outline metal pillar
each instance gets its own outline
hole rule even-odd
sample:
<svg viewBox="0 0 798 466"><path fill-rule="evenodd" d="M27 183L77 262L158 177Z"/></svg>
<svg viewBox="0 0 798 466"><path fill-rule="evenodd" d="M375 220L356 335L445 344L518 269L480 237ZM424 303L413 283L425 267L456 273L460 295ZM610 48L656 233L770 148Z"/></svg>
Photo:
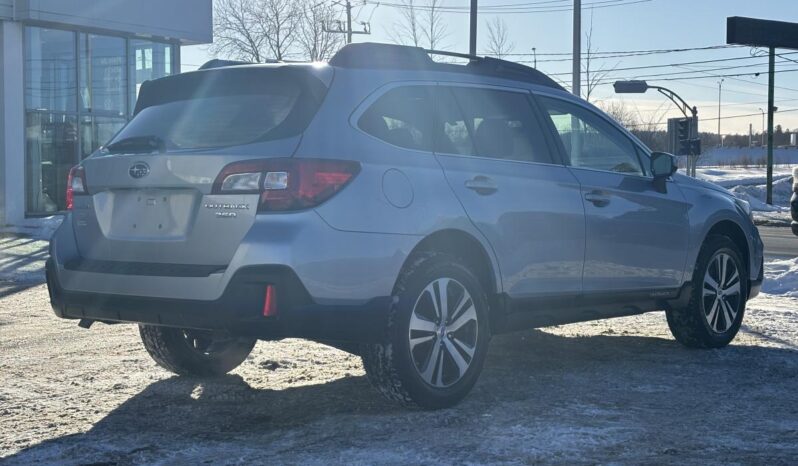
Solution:
<svg viewBox="0 0 798 466"><path fill-rule="evenodd" d="M773 201L773 131L774 109L774 95L775 73L775 47L769 47L769 69L768 92L768 133L767 138L768 142L767 157L767 191L766 200L767 204L772 205Z"/></svg>
<svg viewBox="0 0 798 466"><path fill-rule="evenodd" d="M581 93L581 0L574 0L573 27L573 60L572 83L572 93L580 97Z"/></svg>
<svg viewBox="0 0 798 466"><path fill-rule="evenodd" d="M471 0L470 17L470 37L469 54L476 57L477 51L477 18L478 0Z"/></svg>

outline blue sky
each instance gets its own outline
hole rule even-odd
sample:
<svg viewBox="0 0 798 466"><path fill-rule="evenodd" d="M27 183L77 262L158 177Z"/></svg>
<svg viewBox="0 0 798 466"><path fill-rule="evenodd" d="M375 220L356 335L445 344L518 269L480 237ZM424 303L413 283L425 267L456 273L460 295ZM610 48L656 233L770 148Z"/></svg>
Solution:
<svg viewBox="0 0 798 466"><path fill-rule="evenodd" d="M592 14L593 20L593 48L600 52L684 48L724 45L726 35L726 16L745 16L798 22L797 0L655 0L612 7L590 9L588 4L601 0L583 0L583 30L587 32ZM559 78L569 81L570 62L547 62L543 60L562 57L543 56L548 53L563 53L571 51L572 15L569 11L499 14L505 21L516 53L531 53L534 46L538 54L538 69L551 74L566 73ZM728 62L612 72L609 76L629 79L644 75L712 69L727 66L762 64L755 67L716 71L696 72L695 75L707 75L706 79L659 82L680 94L692 105L699 106L699 116L705 119L718 118L718 78L710 75L767 71L767 57ZM721 115L725 117L759 112L759 108L765 108L767 100L766 73L756 77L752 75L726 79L723 85ZM603 59L596 61L596 66L619 68L680 63L751 56L749 47ZM389 5L398 0L388 0L383 5L369 2L354 9L357 19L371 21L372 36L355 36L355 41L391 42L391 32L400 18L400 10ZM642 96L627 96L622 99L644 117L665 118L679 114L658 93L650 93ZM776 105L782 110L798 109L798 72L788 72L776 75ZM468 45L468 14L446 13L447 49L466 52ZM721 133L747 133L749 122L756 132L761 130L762 119L759 115L722 120ZM188 71L212 57L205 46L183 47L183 70ZM777 114L776 124L798 129L798 111ZM593 101L619 99L608 84L595 90ZM541 4L541 0L480 0L480 6L532 3ZM479 49L484 50L486 35L485 22L496 15L484 14L480 18ZM705 131L717 131L717 121L703 121L700 128ZM468 0L444 0L444 6L468 6ZM784 61L776 69L798 69L798 64ZM570 2L553 1L545 5L569 6ZM519 60L531 60L531 56L512 56ZM362 5L362 1L353 0L353 4ZM426 0L416 0L417 4L424 4ZM654 84L656 78L645 78ZM790 58L798 60L798 53Z"/></svg>

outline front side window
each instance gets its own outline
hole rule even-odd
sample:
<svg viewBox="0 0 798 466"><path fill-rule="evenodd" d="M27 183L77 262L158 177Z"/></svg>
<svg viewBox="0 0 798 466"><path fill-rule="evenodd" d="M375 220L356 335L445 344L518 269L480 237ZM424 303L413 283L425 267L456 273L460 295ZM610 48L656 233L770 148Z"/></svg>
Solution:
<svg viewBox="0 0 798 466"><path fill-rule="evenodd" d="M571 166L575 167L630 174L644 175L634 144L616 128L594 113L580 106L561 100L542 97L540 100L560 137Z"/></svg>
<svg viewBox="0 0 798 466"><path fill-rule="evenodd" d="M431 95L427 86L405 86L392 89L384 94L365 111L358 121L359 128L369 134L386 142L403 148L426 151L432 151L433 129L433 109Z"/></svg>
<svg viewBox="0 0 798 466"><path fill-rule="evenodd" d="M545 163L552 163L543 135L526 94L522 93L489 89L458 87L450 88L462 116L458 117L454 104L448 99L446 86L440 92L441 105L439 110L443 121L443 132L445 136L439 145L442 152L463 153L470 150L470 155L500 159ZM471 138L465 137L466 130Z"/></svg>

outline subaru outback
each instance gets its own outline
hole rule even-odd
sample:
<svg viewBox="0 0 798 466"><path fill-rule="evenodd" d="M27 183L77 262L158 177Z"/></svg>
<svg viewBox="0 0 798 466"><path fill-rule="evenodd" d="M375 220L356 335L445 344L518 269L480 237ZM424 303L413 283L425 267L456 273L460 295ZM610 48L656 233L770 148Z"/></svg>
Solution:
<svg viewBox="0 0 798 466"><path fill-rule="evenodd" d="M344 47L326 64L243 64L216 62L200 70L142 84L133 118L110 142L72 169L68 183L68 214L51 241L46 280L56 316L91 323L138 323L145 348L159 365L180 375L209 376L228 373L244 361L257 341L304 337L361 355L369 381L388 398L429 408L452 406L469 393L482 369L491 336L512 330L663 311L674 338L688 347L715 348L727 345L739 331L747 300L758 293L763 279L763 247L748 204L715 185L677 174L675 157L653 151L591 104L572 95L538 70L498 59L470 57L467 64L439 63L421 48L358 43Z"/></svg>

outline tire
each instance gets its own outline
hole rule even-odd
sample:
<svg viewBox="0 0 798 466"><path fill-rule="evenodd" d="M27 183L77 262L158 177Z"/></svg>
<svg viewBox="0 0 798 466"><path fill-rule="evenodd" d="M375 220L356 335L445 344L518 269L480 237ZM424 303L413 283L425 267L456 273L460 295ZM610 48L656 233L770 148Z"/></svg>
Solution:
<svg viewBox="0 0 798 466"><path fill-rule="evenodd" d="M361 355L369 381L380 392L389 399L429 409L438 409L455 405L468 394L481 372L490 339L488 302L483 287L473 273L456 256L440 253L425 253L417 256L401 274L394 291L395 300L390 310L388 322L382 344L362 345ZM448 325L440 325L440 315L436 310L440 305L443 287L446 291Z"/></svg>
<svg viewBox="0 0 798 466"><path fill-rule="evenodd" d="M210 331L187 330L176 328L147 325L139 324L141 338L147 351L157 364L167 370L179 375L190 376L221 376L238 367L248 356L256 343L256 339L240 338L224 338L215 337Z"/></svg>
<svg viewBox="0 0 798 466"><path fill-rule="evenodd" d="M707 239L700 252L694 272L690 299L686 308L672 309L666 311L668 325L675 339L689 348L719 348L728 345L738 333L744 315L748 290L748 272L739 249L730 239L724 236L712 236ZM725 257L727 261L725 278L721 281L720 265ZM719 289L706 279L708 272L710 279L726 291L718 294L713 290ZM729 264L734 265L734 270L729 269Z"/></svg>

